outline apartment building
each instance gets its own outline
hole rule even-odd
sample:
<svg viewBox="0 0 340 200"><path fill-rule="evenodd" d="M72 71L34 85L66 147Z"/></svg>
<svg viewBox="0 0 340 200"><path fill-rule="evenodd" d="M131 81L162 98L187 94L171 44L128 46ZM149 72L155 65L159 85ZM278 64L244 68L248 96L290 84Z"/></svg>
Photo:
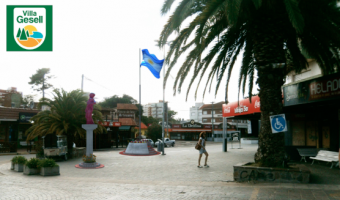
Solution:
<svg viewBox="0 0 340 200"><path fill-rule="evenodd" d="M154 118L163 118L163 101L161 100L160 99L158 103L149 103L145 105L143 105L143 116L148 116L146 117L152 116ZM165 113L167 110L167 103L169 102L165 102Z"/></svg>
<svg viewBox="0 0 340 200"><path fill-rule="evenodd" d="M201 103L195 103L195 106L190 107L190 114L189 119L194 120L196 122L202 123L202 110L199 108L205 104Z"/></svg>
<svg viewBox="0 0 340 200"><path fill-rule="evenodd" d="M222 104L224 104L224 102L222 101L217 103L211 104L205 104L200 107L200 109L202 112L202 123L205 124L217 123L221 123L223 122L222 111Z"/></svg>

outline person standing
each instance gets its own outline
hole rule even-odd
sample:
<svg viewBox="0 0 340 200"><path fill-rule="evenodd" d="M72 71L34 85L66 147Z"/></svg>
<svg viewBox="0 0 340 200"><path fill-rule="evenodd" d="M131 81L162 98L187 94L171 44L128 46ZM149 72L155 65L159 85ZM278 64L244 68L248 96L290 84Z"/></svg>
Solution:
<svg viewBox="0 0 340 200"><path fill-rule="evenodd" d="M209 165L207 165L207 162L209 154L208 153L205 148L206 132L201 132L199 136L200 136L199 139L198 143L201 147L200 151L199 149L199 153L198 166L196 167L201 168L203 167L200 164L203 152L205 155L205 162L204 167L209 167Z"/></svg>

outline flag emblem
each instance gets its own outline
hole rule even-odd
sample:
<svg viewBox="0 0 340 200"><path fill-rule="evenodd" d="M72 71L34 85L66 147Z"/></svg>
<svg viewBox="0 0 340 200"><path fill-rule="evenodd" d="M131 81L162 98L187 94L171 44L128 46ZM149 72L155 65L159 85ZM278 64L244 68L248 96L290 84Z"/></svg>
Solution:
<svg viewBox="0 0 340 200"><path fill-rule="evenodd" d="M154 54L150 54L148 50L147 49L143 49L142 52L143 56L143 60L140 66L144 66L147 67L156 78L160 78L160 72L162 68L164 60L159 60Z"/></svg>

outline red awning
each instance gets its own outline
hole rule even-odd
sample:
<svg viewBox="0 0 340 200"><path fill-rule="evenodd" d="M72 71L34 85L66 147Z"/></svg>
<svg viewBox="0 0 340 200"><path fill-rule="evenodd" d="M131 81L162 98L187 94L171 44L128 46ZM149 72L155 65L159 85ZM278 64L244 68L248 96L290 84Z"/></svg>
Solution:
<svg viewBox="0 0 340 200"><path fill-rule="evenodd" d="M257 96L253 96L251 100L253 101L250 104L249 99L244 99L238 102L235 102L227 104L223 104L222 107L222 111L223 117L231 117L243 115L258 113L260 113L260 98Z"/></svg>

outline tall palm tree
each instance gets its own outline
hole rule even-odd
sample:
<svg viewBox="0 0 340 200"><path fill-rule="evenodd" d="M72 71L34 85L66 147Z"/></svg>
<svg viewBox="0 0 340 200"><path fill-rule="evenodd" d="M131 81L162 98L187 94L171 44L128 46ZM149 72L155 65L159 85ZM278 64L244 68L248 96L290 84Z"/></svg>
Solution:
<svg viewBox="0 0 340 200"><path fill-rule="evenodd" d="M254 161L264 166L276 166L281 164L284 158L284 134L271 134L269 116L281 113L283 108L281 88L284 83L285 76L292 70L299 72L308 65L307 58L315 58L325 75L337 71L340 59L339 49L340 45L340 11L336 0L204 0L182 0L172 14L161 33L158 44L161 48L166 44L169 36L176 32L176 37L172 42L165 61L169 66L165 79L166 81L178 58L187 51L187 57L179 70L173 86L174 94L181 91L182 85L192 68L193 74L187 90L187 96L195 79L199 77L195 94L197 98L197 90L204 74L209 71L203 97L207 89L211 90L213 77L216 76L217 80L215 95L218 91L222 79L225 74L227 78L225 89L225 101L228 102L228 85L237 56L243 51L243 59L239 74L239 92L245 93L245 88L247 81L249 86L249 96L251 96L254 80L254 75L257 70L258 77L256 81L259 88L259 96L261 100L261 129L259 135L259 146ZM162 15L169 12L174 0L166 0L161 10ZM185 21L190 21L187 27L181 28Z"/></svg>
<svg viewBox="0 0 340 200"><path fill-rule="evenodd" d="M72 153L73 143L76 139L84 138L86 132L81 126L82 124L86 124L85 114L85 110L87 103L88 97L84 96L84 93L79 90L74 90L68 93L62 89L61 90L55 89L53 94L54 98L52 100L48 100L45 104L52 109L40 112L36 115L31 118L34 123L26 132L27 140L31 140L38 136L44 136L48 134L67 135L67 144L70 156L72 156L71 151ZM94 105L93 116L94 122L102 121L102 116L99 110L97 105ZM95 131L102 133L106 129L100 125Z"/></svg>

